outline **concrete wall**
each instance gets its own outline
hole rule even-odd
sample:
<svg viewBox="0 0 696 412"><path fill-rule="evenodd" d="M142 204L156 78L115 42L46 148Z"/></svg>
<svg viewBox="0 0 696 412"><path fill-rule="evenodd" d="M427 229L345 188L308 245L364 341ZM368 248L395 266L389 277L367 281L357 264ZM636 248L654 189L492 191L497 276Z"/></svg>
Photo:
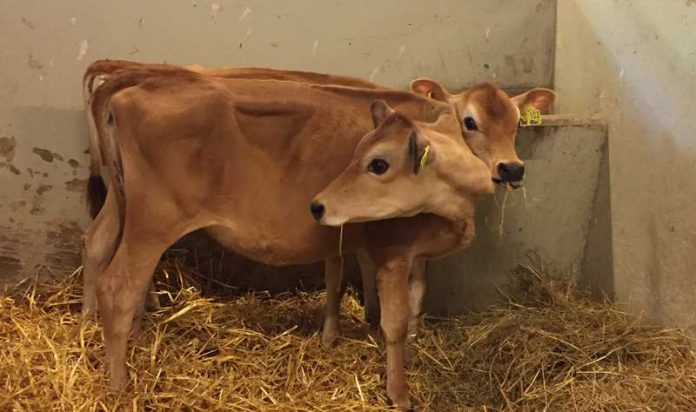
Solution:
<svg viewBox="0 0 696 412"><path fill-rule="evenodd" d="M627 309L668 325L679 325L696 337L696 213L693 206L696 199L696 118L696 0L657 1L653 0L608 1L600 0L559 0L558 5L558 35L555 79L559 97L556 107L563 112L600 113L608 118L610 141L609 154L611 197L612 251L614 267L613 295Z"/></svg>
<svg viewBox="0 0 696 412"><path fill-rule="evenodd" d="M511 270L531 257L554 264L560 271L570 274L580 273L583 286L589 286L604 279L600 274L610 277L610 263L603 261L589 266L584 262L597 245L610 243L610 235L595 223L596 210L607 209L606 188L599 185L606 160L607 128L593 119L562 116L548 116L541 126L521 129L517 141L517 150L525 165L525 188L506 193L505 189L498 189L495 197L483 202L477 212L477 238L468 249L447 258L430 262L428 269L428 289L424 306L429 312L445 314L482 309L503 298L498 288L510 280Z"/></svg>
<svg viewBox="0 0 696 412"><path fill-rule="evenodd" d="M2 0L0 18L0 238L0 279L22 272L32 274L42 265L57 271L71 270L79 263L77 243L87 221L81 193L87 160L84 151L87 147L80 95L82 69L92 60L106 57L187 64L194 62L206 65L255 65L323 71L364 77L389 86L405 87L414 76L432 76L455 90L478 80L494 80L508 88L552 85L555 6L553 0L526 0L405 2L398 0L298 0L286 3L273 0L241 1L168 0L103 2L70 0L54 1L26 0Z"/></svg>

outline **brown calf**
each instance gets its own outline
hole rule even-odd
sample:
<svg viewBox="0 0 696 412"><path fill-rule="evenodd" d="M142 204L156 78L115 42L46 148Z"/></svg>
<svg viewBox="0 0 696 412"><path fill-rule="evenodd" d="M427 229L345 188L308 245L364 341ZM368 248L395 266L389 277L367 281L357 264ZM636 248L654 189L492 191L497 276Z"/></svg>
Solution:
<svg viewBox="0 0 696 412"><path fill-rule="evenodd" d="M521 187L524 175L524 165L515 152L515 143L521 110L530 105L543 113L547 111L555 97L553 91L545 88L535 88L512 98L492 83L480 83L461 93L452 95L438 82L428 79L416 79L411 84L411 91L452 105L460 121L464 138L477 156L489 165L495 183L509 184L513 188Z"/></svg>

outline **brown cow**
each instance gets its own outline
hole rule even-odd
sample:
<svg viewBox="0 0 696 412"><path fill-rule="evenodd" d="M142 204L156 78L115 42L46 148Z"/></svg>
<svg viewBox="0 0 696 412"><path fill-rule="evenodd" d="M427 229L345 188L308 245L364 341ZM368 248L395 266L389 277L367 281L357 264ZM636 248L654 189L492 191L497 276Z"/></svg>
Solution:
<svg viewBox="0 0 696 412"><path fill-rule="evenodd" d="M514 149L520 108L530 104L545 113L554 98L553 92L547 89L536 88L511 99L495 85L488 83L481 83L464 92L452 95L437 82L427 79L417 79L411 83L411 89L415 92L452 105L456 112L466 140L478 156L487 163L496 182L509 184L513 187L520 187L524 172L524 168ZM199 65L189 65L187 69L213 77L272 79L386 90L381 86L356 78L301 71L279 70L254 67L207 69ZM340 272L333 263L327 261L325 273L327 288L327 299L322 337L322 343L326 346L331 346L338 335L338 314L342 290L340 286L342 279L336 279ZM109 75L124 70L142 69L173 70L172 66L113 60L102 60L92 64L85 74L86 103L88 103L93 81L96 76ZM366 312L373 323L377 322L379 308L376 295L374 266L364 252L359 251L357 255L362 271ZM411 277L411 319L409 323L409 339L415 338L418 317L425 288L424 278L425 262L418 262ZM86 302L95 301L87 291ZM93 162L92 174L99 174ZM92 191L97 192L100 188L97 183ZM95 217L98 207L91 212ZM90 179L90 184L94 183L95 179ZM84 306L91 308L93 303ZM91 134L96 140L96 133ZM90 147L97 147L94 142Z"/></svg>
<svg viewBox="0 0 696 412"><path fill-rule="evenodd" d="M256 67L244 67L213 69L207 69L195 64L186 67L186 69L210 76L242 79L246 78L284 80L319 84L344 86L387 90L381 86L357 78L302 71L280 70ZM114 74L130 70L146 70L161 73L169 73L182 70L172 65L134 62L122 60L97 60L87 68L84 77L84 108L90 108L95 79L99 78L103 80ZM87 110L87 116L90 129L90 151L91 155L90 176L88 183L88 190L91 194L90 211L92 218L96 216L106 196L106 187L102 180L103 171L97 133L91 110ZM326 347L331 346L338 335L338 309L340 305L340 296L333 291L337 288L328 288L328 294L322 342ZM90 314L96 310L95 292L92 284L85 282L83 312ZM374 269L361 271L370 276L362 282L372 288L365 294L370 305L377 308ZM340 284L341 280L332 278L341 273L340 268L335 268L335 262L326 262L327 268L326 272L327 284ZM373 268L364 252L360 251L358 255L363 267Z"/></svg>
<svg viewBox="0 0 696 412"><path fill-rule="evenodd" d="M191 64L185 69L209 76L239 79L261 79L294 81L327 85L336 85L369 89L386 89L379 85L356 78L304 71L281 70L258 67L237 67L231 68L209 69L197 64ZM155 71L159 73L169 73L182 71L180 67L164 64L135 62L133 61L104 59L96 61L89 65L85 72L83 82L84 108L90 107L95 80L99 79L103 80L114 74L129 70L144 70ZM100 176L101 170L100 159L94 120L88 111L88 122L90 126L90 153L92 160L90 167L90 176ZM103 193L100 199L95 199L98 203L90 205L90 213L94 219L106 194L102 188L96 186L101 184L100 180L91 180L90 184L95 185L92 189Z"/></svg>
<svg viewBox="0 0 696 412"><path fill-rule="evenodd" d="M374 201L394 196L395 206L386 213L359 216L360 220L389 219L376 222L345 225L342 252L349 253L365 248L377 267L382 326L387 350L387 394L392 401L404 408L411 406L404 371L404 345L408 324L408 278L414 262L445 255L466 246L474 236L473 215L475 201L493 191L489 171L462 140L459 125L451 106L404 92L372 90L281 81L220 79L181 70L135 70L115 74L95 91L92 107L102 159L109 169L110 184L105 203L85 236L84 277L97 283L98 301L105 328L107 365L113 387L123 387L127 379L125 360L128 335L162 251L184 234L203 227L223 245L254 260L275 265L296 264L338 259L338 229L318 225L307 210L312 198L346 169L361 138L373 128L373 121L380 122L357 153L373 153L372 148L378 146L384 159L393 159L394 175L382 184L365 188L374 192ZM366 171L378 181L390 175L368 165ZM399 114L391 113L382 105L369 103L382 98L394 106ZM423 195L405 192L417 181ZM447 200L428 190L440 189L453 196Z"/></svg>

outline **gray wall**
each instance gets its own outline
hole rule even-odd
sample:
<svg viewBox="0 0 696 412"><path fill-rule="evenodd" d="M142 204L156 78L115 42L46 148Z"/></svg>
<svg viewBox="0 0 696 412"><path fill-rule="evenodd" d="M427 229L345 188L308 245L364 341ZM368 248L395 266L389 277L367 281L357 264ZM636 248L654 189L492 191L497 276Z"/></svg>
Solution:
<svg viewBox="0 0 696 412"><path fill-rule="evenodd" d="M624 1L563 0L558 2L558 36L555 78L559 97L556 108L564 112L599 113L607 117L610 137L609 154L609 181L611 189L611 206L610 218L613 241L614 281L610 286L616 299L628 310L664 324L680 326L696 336L696 193L696 117L696 1L638 0Z"/></svg>
<svg viewBox="0 0 696 412"><path fill-rule="evenodd" d="M601 225L593 224L598 210L606 210L608 206L604 188L599 184L606 161L607 127L593 119L568 116L545 116L541 126L521 129L517 141L517 151L525 165L525 188L510 192L498 188L495 197L484 200L477 211L477 237L470 247L461 252L447 258L430 262L428 269L428 290L425 303L431 313L458 313L469 310L480 310L501 299L501 287L510 281L511 272L518 264L536 260L552 264L562 273L571 275L579 274L583 287L591 287L611 278L610 261L598 261L588 265L585 260L589 256L607 257L605 252L594 253L597 246L610 244L610 236Z"/></svg>
<svg viewBox="0 0 696 412"><path fill-rule="evenodd" d="M3 0L0 18L0 220L0 280L21 272L33 275L37 267L46 266L62 273L79 265L77 242L87 221L81 192L87 164L85 127L81 106L81 75L88 62L105 57L186 64L221 65L255 65L323 71L364 77L389 86L404 87L416 76L432 76L455 90L479 80L494 80L508 88L552 85L556 3L551 0L444 0L424 2L393 0L298 0L283 2L273 0L241 1L166 0L78 1Z"/></svg>

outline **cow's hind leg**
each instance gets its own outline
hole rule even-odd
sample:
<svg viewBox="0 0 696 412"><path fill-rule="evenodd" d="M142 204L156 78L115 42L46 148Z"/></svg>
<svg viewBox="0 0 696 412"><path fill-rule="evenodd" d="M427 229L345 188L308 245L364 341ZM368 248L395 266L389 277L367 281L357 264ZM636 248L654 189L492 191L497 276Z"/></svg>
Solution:
<svg viewBox="0 0 696 412"><path fill-rule="evenodd" d="M343 293L342 282L342 261L340 257L333 257L325 260L325 281L327 293L323 319L322 342L322 346L327 349L332 347L340 334L339 317L340 306Z"/></svg>
<svg viewBox="0 0 696 412"><path fill-rule="evenodd" d="M152 280L152 275L161 255L168 246L168 242L157 242L150 238L145 241L139 241L138 237L128 236L128 232L124 230L124 236L111 262L104 273L97 281L97 287L99 306L104 326L106 353L106 365L111 387L115 389L124 389L128 379L126 365L127 343L134 319L145 298L145 295Z"/></svg>
<svg viewBox="0 0 696 412"><path fill-rule="evenodd" d="M86 319L92 319L96 314L97 307L96 290L96 281L108 264L114 254L117 244L120 228L120 222L118 206L115 197L113 188L109 188L104 204L95 219L88 227L83 237L83 245L82 254L83 268L82 272L83 280L83 296L82 313Z"/></svg>
<svg viewBox="0 0 696 412"><path fill-rule="evenodd" d="M142 322L147 308L149 303L151 309L159 310L161 308L159 300L158 294L157 296L154 282L150 282L147 294L147 299L143 299L136 312L134 316L131 332L132 337L139 337L142 333Z"/></svg>

